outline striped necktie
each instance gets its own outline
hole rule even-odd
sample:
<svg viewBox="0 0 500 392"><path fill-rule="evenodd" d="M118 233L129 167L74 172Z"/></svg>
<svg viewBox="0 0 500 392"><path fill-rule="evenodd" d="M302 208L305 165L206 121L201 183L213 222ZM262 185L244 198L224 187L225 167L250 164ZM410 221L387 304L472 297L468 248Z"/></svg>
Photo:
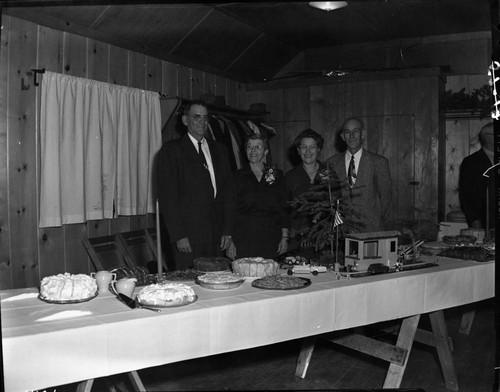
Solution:
<svg viewBox="0 0 500 392"><path fill-rule="evenodd" d="M198 141L198 153L206 170L208 170L208 166L205 155L202 149L202 142L200 141Z"/></svg>
<svg viewBox="0 0 500 392"><path fill-rule="evenodd" d="M356 181L356 176L357 178L356 172L354 156L351 156L351 158L348 170L348 178L349 186L352 187L353 187Z"/></svg>

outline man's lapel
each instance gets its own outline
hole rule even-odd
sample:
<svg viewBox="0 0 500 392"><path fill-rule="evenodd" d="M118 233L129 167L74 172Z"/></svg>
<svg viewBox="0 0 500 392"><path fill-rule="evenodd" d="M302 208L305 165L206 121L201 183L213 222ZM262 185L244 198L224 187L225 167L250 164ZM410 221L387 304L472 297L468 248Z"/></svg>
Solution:
<svg viewBox="0 0 500 392"><path fill-rule="evenodd" d="M366 150L364 150L361 156L358 168L356 168L356 176L357 174L356 180L355 187L362 186L366 184L367 182L366 175L367 177L367 167L369 166L369 162L370 160Z"/></svg>

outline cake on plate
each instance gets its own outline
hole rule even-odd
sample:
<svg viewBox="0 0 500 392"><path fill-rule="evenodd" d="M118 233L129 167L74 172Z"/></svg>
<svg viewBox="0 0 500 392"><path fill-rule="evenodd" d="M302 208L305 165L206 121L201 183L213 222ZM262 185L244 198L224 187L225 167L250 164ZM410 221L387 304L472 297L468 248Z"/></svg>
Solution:
<svg viewBox="0 0 500 392"><path fill-rule="evenodd" d="M230 260L226 258L220 257L201 257L203 258L198 258L193 261L194 269L201 272L220 271L228 271L230 268Z"/></svg>
<svg viewBox="0 0 500 392"><path fill-rule="evenodd" d="M196 296L194 291L191 287L181 283L163 283L159 284L153 284L145 287L140 290L137 296L137 300L142 304L146 305L161 306L178 306L187 304L196 301Z"/></svg>
<svg viewBox="0 0 500 392"><path fill-rule="evenodd" d="M271 259L265 259L261 257L251 257L247 258L242 258L235 260L232 264L233 272L239 276L250 277L260 277L271 276L276 275L279 268L279 264L275 261Z"/></svg>
<svg viewBox="0 0 500 392"><path fill-rule="evenodd" d="M85 274L78 274L74 275L69 273L65 273L46 277L42 279L40 289L40 295L45 299L53 301L74 301L87 299L96 295L97 291L97 285L95 279Z"/></svg>

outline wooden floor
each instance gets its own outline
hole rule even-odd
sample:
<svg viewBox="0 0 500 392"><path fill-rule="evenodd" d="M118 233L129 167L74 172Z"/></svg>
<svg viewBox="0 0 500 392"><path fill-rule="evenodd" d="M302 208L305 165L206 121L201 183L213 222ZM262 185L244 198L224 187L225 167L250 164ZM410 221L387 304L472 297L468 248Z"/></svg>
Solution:
<svg viewBox="0 0 500 392"><path fill-rule="evenodd" d="M295 376L294 372L301 341L296 340L269 346L220 355L142 370L138 372L148 391L226 391L249 390L342 390L346 391L377 390L381 388L388 366L386 362L341 347L325 341L318 341L305 380ZM495 311L493 299L475 304L476 314L469 336L458 332L461 314L465 308L450 309L445 312L449 335L453 338L453 353L460 391L467 392L487 392L496 391L494 367L495 361L495 330L494 325ZM418 390L430 392L446 392L435 349L415 342L401 386L402 390ZM116 376L107 379L117 385L116 391L129 391L127 380L124 376ZM101 379L95 382L92 391L108 390L105 381ZM57 388L57 392L75 389L75 384ZM429 327L427 317L422 316L420 327ZM382 339L393 339L388 335L382 335Z"/></svg>

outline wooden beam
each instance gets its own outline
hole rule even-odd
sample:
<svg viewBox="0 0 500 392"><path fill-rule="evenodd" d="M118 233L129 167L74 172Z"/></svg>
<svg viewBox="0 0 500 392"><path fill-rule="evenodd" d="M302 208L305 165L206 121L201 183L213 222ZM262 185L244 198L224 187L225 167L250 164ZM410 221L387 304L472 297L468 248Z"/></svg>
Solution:
<svg viewBox="0 0 500 392"><path fill-rule="evenodd" d="M316 338L315 336L311 336L304 339L302 345L300 353L298 358L295 375L301 378L305 378L307 371L312 355L315 346Z"/></svg>
<svg viewBox="0 0 500 392"><path fill-rule="evenodd" d="M385 342L380 341L361 335L354 333L338 337L325 339L334 343L363 353L401 366L404 364L408 354L408 350Z"/></svg>
<svg viewBox="0 0 500 392"><path fill-rule="evenodd" d="M255 83L247 85L247 91L253 91L279 89L297 87L303 87L325 85L346 83L384 80L408 78L414 78L428 76L440 76L447 71L447 67L428 67L424 68L412 68L372 72L366 72L361 70L357 73L341 76L301 78L300 79L294 78L275 80L263 83Z"/></svg>

